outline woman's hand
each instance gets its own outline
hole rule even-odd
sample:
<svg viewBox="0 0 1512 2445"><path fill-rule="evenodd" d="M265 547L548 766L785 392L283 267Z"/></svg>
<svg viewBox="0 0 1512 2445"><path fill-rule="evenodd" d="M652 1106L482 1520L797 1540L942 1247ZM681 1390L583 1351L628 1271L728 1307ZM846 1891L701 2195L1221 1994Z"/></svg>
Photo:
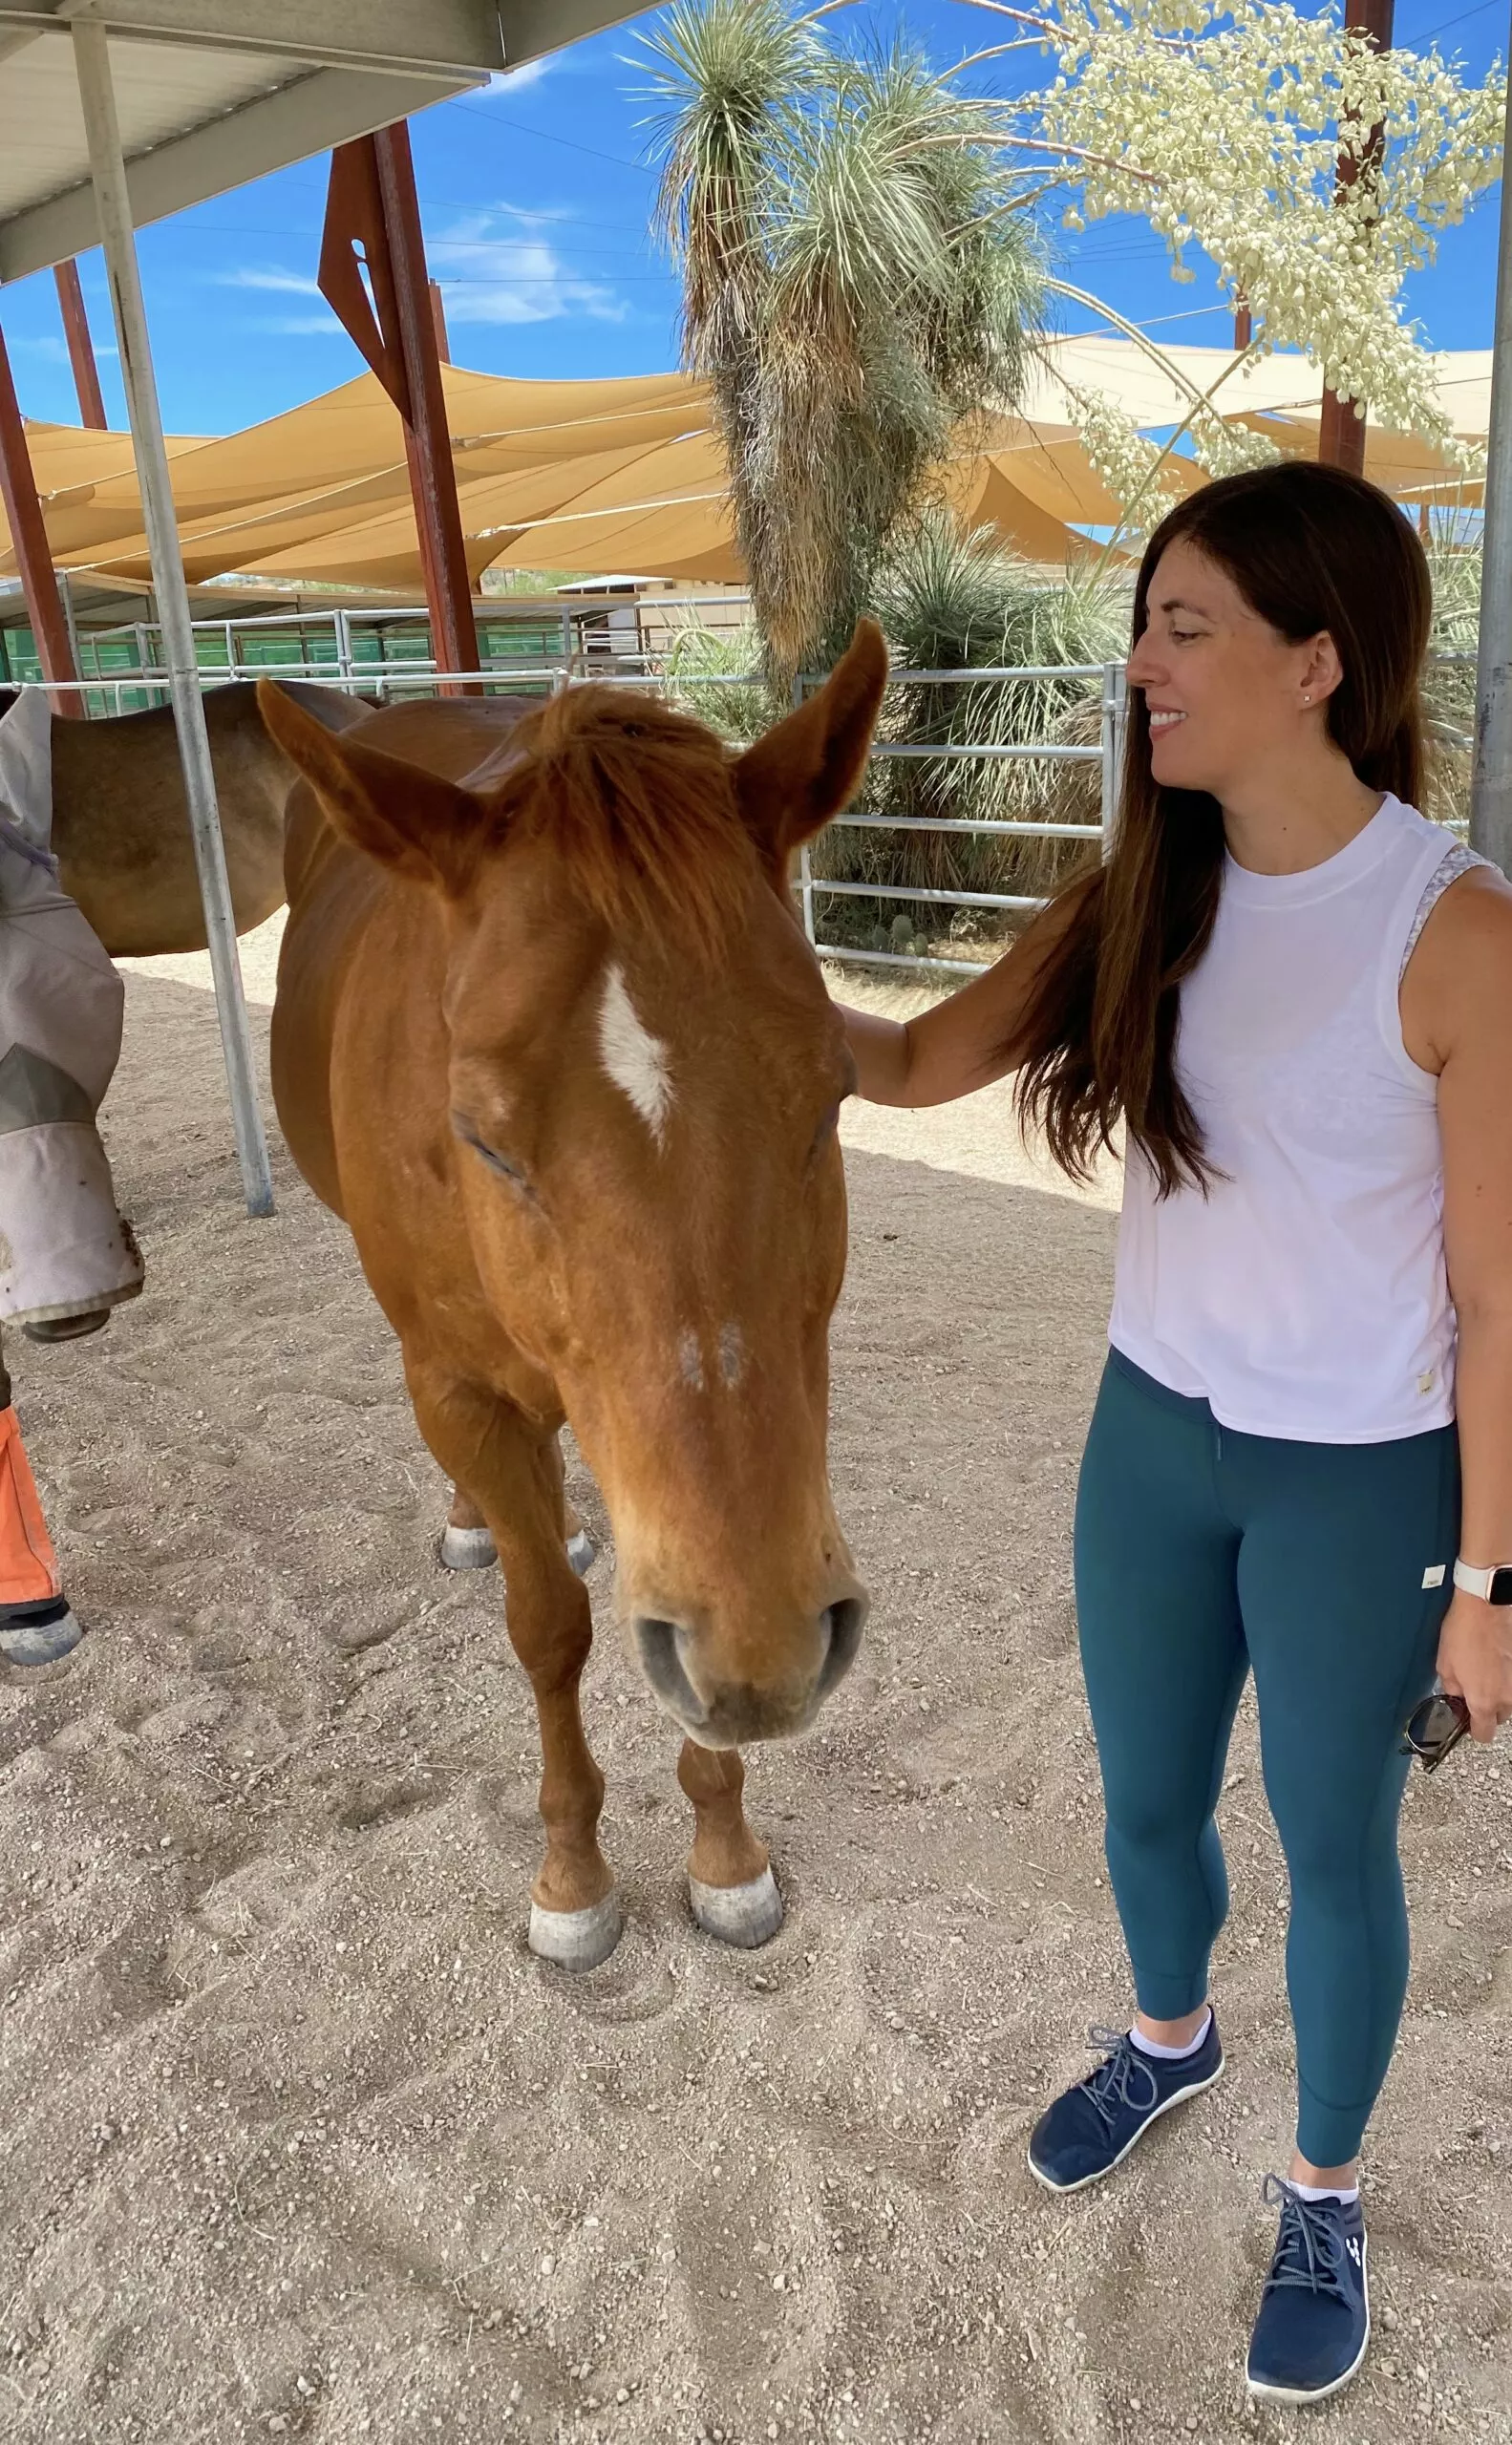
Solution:
<svg viewBox="0 0 1512 2445"><path fill-rule="evenodd" d="M1012 1072L1022 1056L1013 1040L1044 957L1067 925L1085 895L1074 883L982 974L915 1018L900 1023L840 1006L857 1070L857 1093L865 1100L914 1108L939 1105L986 1087Z"/></svg>
<svg viewBox="0 0 1512 2445"><path fill-rule="evenodd" d="M1437 1670L1445 1691L1463 1699L1470 1712L1472 1736L1482 1743L1492 1741L1500 1725L1512 1717L1512 1608L1492 1605L1458 1589L1443 1619L1437 1656Z"/></svg>

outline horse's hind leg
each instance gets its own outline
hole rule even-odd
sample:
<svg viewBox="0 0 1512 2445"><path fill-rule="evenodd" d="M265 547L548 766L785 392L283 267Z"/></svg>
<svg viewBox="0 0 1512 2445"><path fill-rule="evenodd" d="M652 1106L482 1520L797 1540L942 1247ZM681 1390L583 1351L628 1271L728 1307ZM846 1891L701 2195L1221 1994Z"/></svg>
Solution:
<svg viewBox="0 0 1512 2445"><path fill-rule="evenodd" d="M495 1543L482 1512L459 1485L454 1488L454 1497L439 1544L439 1559L444 1568L465 1570L490 1566L498 1558ZM564 1530L567 1558L577 1575L586 1576L597 1555L597 1548L580 1515L570 1501L564 1499ZM560 1468L560 1441L557 1446Z"/></svg>
<svg viewBox="0 0 1512 2445"><path fill-rule="evenodd" d="M530 1942L534 1951L573 1970L593 1967L611 1953L623 1924L613 1877L596 1840L605 1781L586 1745L579 1707L579 1684L592 1640L587 1592L566 1561L560 1468L554 1438L543 1438L510 1406L484 1390L436 1373L407 1352L406 1371L419 1430L443 1469L472 1491L504 1569L508 1636L531 1682L538 1711L543 1756L540 1808L546 1834L546 1854L532 1889Z"/></svg>
<svg viewBox="0 0 1512 2445"><path fill-rule="evenodd" d="M743 1813L744 1768L737 1751L705 1749L691 1739L686 1739L678 1762L678 1780L695 1811L695 1839L689 1861L690 1901L698 1925L723 1942L748 1948L759 1947L777 1934L783 1922L783 1907L765 1846L752 1831Z"/></svg>

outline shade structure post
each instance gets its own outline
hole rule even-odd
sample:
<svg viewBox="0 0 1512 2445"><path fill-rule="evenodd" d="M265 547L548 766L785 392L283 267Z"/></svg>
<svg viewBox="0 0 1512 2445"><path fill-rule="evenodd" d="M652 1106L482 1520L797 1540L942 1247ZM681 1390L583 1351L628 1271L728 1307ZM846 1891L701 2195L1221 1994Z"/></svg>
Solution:
<svg viewBox="0 0 1512 2445"><path fill-rule="evenodd" d="M445 320L444 300L440 283L433 278L427 282L438 356L441 364L449 364L452 360Z"/></svg>
<svg viewBox="0 0 1512 2445"><path fill-rule="evenodd" d="M379 131L373 138L388 242L400 344L410 394L411 474L429 594L433 642L438 669L447 672L477 671L480 665L437 345L437 316L432 302L407 124L401 122Z"/></svg>
<svg viewBox="0 0 1512 2445"><path fill-rule="evenodd" d="M402 416L419 553L437 672L478 672L480 665L441 372L441 320L429 280L407 127L401 122L333 150L318 276L320 290ZM466 681L442 684L442 693L472 692Z"/></svg>
<svg viewBox="0 0 1512 2445"><path fill-rule="evenodd" d="M75 17L72 27L77 80L142 505L160 637L184 782L245 1201L250 1215L269 1215L273 1209L271 1175L261 1116L211 758L198 674L190 610L149 342L104 24Z"/></svg>
<svg viewBox="0 0 1512 2445"><path fill-rule="evenodd" d="M76 688L77 669L32 468L23 423L4 339L0 333L0 495L13 543L29 620L44 677L53 691L52 701L54 711L76 718L85 709Z"/></svg>
<svg viewBox="0 0 1512 2445"><path fill-rule="evenodd" d="M54 281L58 296L72 372L83 425L92 430L107 430L107 420L76 262L70 258L54 266Z"/></svg>
<svg viewBox="0 0 1512 2445"><path fill-rule="evenodd" d="M1320 420L1318 461L1362 476L1365 462L1366 424L1363 405L1338 395L1331 387L1324 390ZM1367 36L1379 52L1391 49L1394 33L1394 0L1347 0L1345 32ZM1335 192L1338 196L1352 188L1361 176L1377 179L1384 147L1384 129L1378 124L1372 129L1363 157L1342 150L1338 162Z"/></svg>
<svg viewBox="0 0 1512 2445"><path fill-rule="evenodd" d="M1512 154L1504 149L1482 540L1482 575L1478 653L1477 702L1470 816L1470 844L1512 880ZM1512 147L1512 88L1510 84L1503 147Z"/></svg>
<svg viewBox="0 0 1512 2445"><path fill-rule="evenodd" d="M1104 863L1112 856L1116 838L1123 755L1127 696L1126 666L1121 662L1104 665L1100 703L1100 775L1099 806L1100 852Z"/></svg>

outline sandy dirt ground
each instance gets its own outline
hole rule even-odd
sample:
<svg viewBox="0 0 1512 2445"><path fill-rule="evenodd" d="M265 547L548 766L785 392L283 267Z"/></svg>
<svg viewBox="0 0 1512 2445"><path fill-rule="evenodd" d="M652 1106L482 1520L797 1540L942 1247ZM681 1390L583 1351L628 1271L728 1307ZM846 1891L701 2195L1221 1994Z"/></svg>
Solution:
<svg viewBox="0 0 1512 2445"><path fill-rule="evenodd" d="M1022 2153L1037 2107L1085 2062L1084 2029L1128 2009L1118 1932L1102 1872L1097 1772L1075 1667L1069 1534L1077 1456L1102 1357L1117 1184L1075 1199L1014 1149L1001 1094L938 1116L849 1113L853 1254L836 1330L833 1459L839 1504L876 1605L860 1661L812 1737L750 1757L751 1817L772 1841L788 1924L762 1955L723 1951L690 1924L681 1872L692 1827L673 1778L675 1737L628 1667L608 1618L609 1554L591 1575L601 1630L585 1696L630 1924L611 1963L575 1983L525 1950L526 1892L539 1854L533 1713L505 1639L498 1572L449 1578L433 1559L444 1489L413 1427L394 1348L344 1239L276 1150L278 1218L243 1220L203 963L156 962L130 977L127 1048L106 1119L120 1192L148 1254L148 1289L99 1340L51 1353L10 1344L28 1438L88 1642L48 1672L0 1671L0 2435L9 2445L555 2439L656 2445L816 2438L865 2445L1132 2445L1308 2434L1326 2445L1512 2436L1512 1761L1468 1754L1410 1791L1405 1841L1417 1948L1404 2035L1368 2157L1378 2338L1367 2373L1340 2404L1308 2418L1245 2411L1242 2354L1274 2228L1260 2179L1287 2158L1292 2094L1281 1954L1285 1891L1246 1707L1222 1807L1236 1903L1217 1961L1230 2073L1102 2190L1062 2204L1032 2184ZM266 1045L271 935L245 946L257 1036ZM572 1490L602 1538L602 1504L579 1472Z"/></svg>

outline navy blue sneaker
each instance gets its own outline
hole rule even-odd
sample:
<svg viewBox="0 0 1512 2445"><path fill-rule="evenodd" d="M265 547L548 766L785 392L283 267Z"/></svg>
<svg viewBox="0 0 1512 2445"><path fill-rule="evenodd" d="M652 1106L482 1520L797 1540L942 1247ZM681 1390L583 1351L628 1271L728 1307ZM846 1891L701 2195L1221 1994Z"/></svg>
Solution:
<svg viewBox="0 0 1512 2445"><path fill-rule="evenodd" d="M1042 2184L1065 2194L1102 2179L1123 2160L1154 2122L1183 2100L1211 2087L1224 2072L1224 2056L1214 2015L1202 2043L1191 2054L1175 2059L1154 2058L1136 2047L1130 2033L1094 2027L1088 2033L1094 2047L1112 2049L1095 2071L1057 2098L1035 2124L1027 2152L1030 2170Z"/></svg>
<svg viewBox="0 0 1512 2445"><path fill-rule="evenodd" d="M1313 2201L1301 2198L1291 2183L1272 2175L1266 2178L1264 2197L1282 2207L1278 2242L1249 2349L1246 2376L1250 2396L1296 2405L1314 2402L1337 2392L1353 2378L1365 2358L1370 2333L1366 2235L1359 2202L1329 2199Z"/></svg>

